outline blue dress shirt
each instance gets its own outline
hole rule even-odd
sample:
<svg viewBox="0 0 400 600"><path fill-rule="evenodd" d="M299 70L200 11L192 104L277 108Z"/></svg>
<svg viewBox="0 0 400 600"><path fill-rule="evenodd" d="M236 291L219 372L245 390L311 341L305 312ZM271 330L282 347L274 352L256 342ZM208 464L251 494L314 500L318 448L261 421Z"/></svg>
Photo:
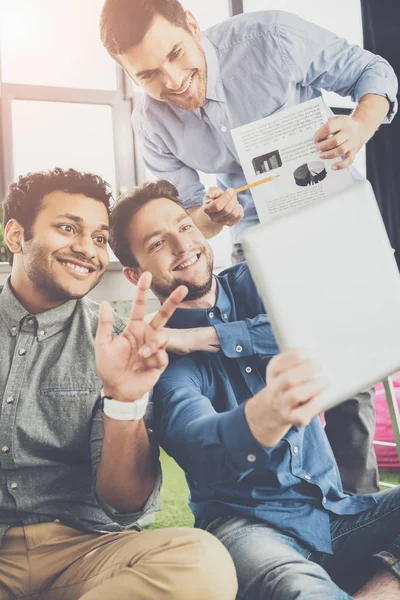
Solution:
<svg viewBox="0 0 400 600"><path fill-rule="evenodd" d="M347 496L343 492L338 469L320 419L316 418L305 428L293 427L278 444L269 448L262 447L252 435L244 414L245 402L265 386L266 365L278 349L271 327L246 263L241 263L226 270L216 277L218 291L216 305L210 309L178 309L167 325L174 328L215 327L222 348L218 353L198 352L182 357L171 355L170 364L155 388L153 397L161 444L185 471L190 489L190 504L196 519L211 519L217 516L239 514L258 519L295 537L312 550L331 552L331 544L329 511L335 514L356 514L376 504L372 496Z"/></svg>
<svg viewBox="0 0 400 600"><path fill-rule="evenodd" d="M132 115L134 128L142 147L142 153L145 163L158 179L167 179L177 185L181 198L187 209L202 204L204 193L197 171L216 174L220 188L237 188L246 184L230 131L233 128L258 120L278 111L319 96L321 90L334 91L343 96L351 95L356 102L367 93L382 95L389 99L391 106L387 120L391 120L396 111L397 80L393 70L384 59L345 41L331 32L305 21L293 14L280 11L264 11L238 15L207 30L202 37L208 77L205 103L201 109L191 112L157 101L144 94L138 102ZM239 200L244 208L244 218L232 229L233 241L238 242L244 228L257 223L258 219L250 191L239 194Z"/></svg>

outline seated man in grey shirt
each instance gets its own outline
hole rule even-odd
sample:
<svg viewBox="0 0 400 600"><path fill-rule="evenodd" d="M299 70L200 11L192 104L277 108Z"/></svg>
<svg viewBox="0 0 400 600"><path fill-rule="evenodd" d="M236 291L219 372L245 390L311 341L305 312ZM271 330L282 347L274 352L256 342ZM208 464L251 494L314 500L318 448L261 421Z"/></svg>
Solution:
<svg viewBox="0 0 400 600"><path fill-rule="evenodd" d="M99 282L109 262L107 247L110 192L102 179L94 175L56 169L48 172L29 174L11 185L3 203L5 235L13 270L0 295L0 441L0 600L22 597L58 599L163 599L234 599L237 590L235 570L227 552L214 537L204 532L185 528L139 532L136 520L159 507L160 471L156 446L151 442L144 420L148 394L167 365L166 336L163 326L188 291L182 286L173 293L150 324L144 323L144 306L151 278L147 272L142 279L139 292L126 327L107 304L101 307L84 297Z"/></svg>

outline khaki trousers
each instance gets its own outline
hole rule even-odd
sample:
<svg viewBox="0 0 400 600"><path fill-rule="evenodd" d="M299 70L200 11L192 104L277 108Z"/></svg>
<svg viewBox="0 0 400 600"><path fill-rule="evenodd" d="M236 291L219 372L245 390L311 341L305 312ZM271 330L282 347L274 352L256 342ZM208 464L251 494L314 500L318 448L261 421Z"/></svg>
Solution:
<svg viewBox="0 0 400 600"><path fill-rule="evenodd" d="M215 537L202 530L187 528L173 528L141 532L129 531L105 534L87 534L54 522L43 524L15 527L7 531L0 547L0 600L10 600L16 598L28 598L39 600L234 600L237 590L236 573L229 553Z"/></svg>

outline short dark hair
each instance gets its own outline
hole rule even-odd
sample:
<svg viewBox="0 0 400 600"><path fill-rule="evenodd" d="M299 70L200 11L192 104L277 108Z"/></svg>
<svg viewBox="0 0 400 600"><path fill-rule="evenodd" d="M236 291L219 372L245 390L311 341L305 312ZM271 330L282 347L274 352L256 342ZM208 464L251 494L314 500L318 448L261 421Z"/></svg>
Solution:
<svg viewBox="0 0 400 600"><path fill-rule="evenodd" d="M132 218L140 209L151 201L160 198L166 198L174 202L180 206L185 210L183 205L178 196L178 190L174 185L165 180L158 180L160 181L146 183L127 192L120 197L112 208L110 216L110 239L109 243L114 253L122 265L134 268L140 266L132 253L130 247L129 239L127 235L127 229L131 222Z"/></svg>
<svg viewBox="0 0 400 600"><path fill-rule="evenodd" d="M100 37L105 48L113 57L123 54L132 47L140 43L149 29L156 14L161 16L174 25L189 30L184 8L178 0L106 0L102 9L100 21Z"/></svg>
<svg viewBox="0 0 400 600"><path fill-rule="evenodd" d="M112 195L110 185L97 175L77 171L73 169L64 170L59 167L52 170L25 174L9 185L7 192L2 202L4 226L11 219L16 219L24 228L24 239L29 240L32 236L32 227L41 206L42 199L48 194L55 191L63 191L70 194L82 194L90 198L96 199L104 204L109 215ZM13 264L13 254L8 251L9 263Z"/></svg>

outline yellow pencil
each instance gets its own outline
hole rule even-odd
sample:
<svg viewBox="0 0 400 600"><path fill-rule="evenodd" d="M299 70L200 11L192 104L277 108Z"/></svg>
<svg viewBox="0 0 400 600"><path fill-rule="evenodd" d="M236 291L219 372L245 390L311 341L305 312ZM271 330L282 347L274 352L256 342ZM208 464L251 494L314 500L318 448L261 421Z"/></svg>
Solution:
<svg viewBox="0 0 400 600"><path fill-rule="evenodd" d="M238 193L244 191L273 180L280 176L278 175L274 175L276 176L272 176L261 179L254 182L245 186L235 189L235 193Z"/></svg>

